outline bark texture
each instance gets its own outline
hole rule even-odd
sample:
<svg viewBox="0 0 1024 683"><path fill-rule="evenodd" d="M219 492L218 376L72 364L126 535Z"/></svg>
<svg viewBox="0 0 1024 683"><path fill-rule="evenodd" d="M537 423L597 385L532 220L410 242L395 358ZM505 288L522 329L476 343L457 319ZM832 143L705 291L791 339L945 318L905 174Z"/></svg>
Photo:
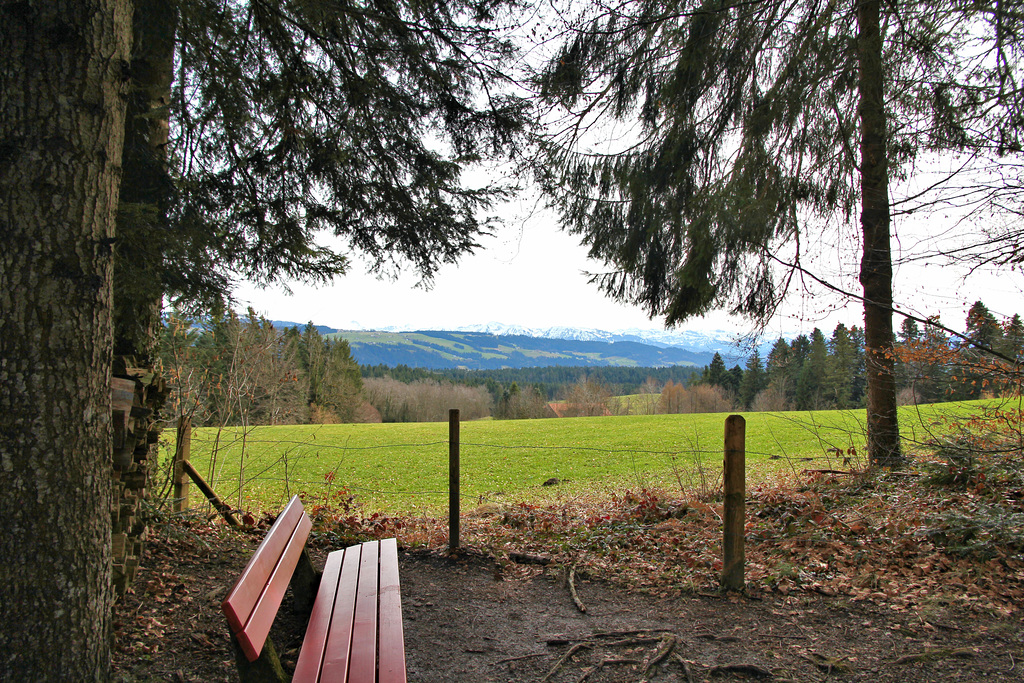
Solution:
<svg viewBox="0 0 1024 683"><path fill-rule="evenodd" d="M114 266L114 377L136 382L136 410L129 416L115 415L114 452L112 542L113 581L116 598L123 595L135 578L148 532L142 508L157 468L160 425L159 409L167 396L166 387L155 363L164 282L162 278L164 252L168 237L167 214L174 188L167 167L167 145L178 3L161 0L134 0L130 88L126 112L122 161L123 172L117 221L117 239Z"/></svg>
<svg viewBox="0 0 1024 683"><path fill-rule="evenodd" d="M114 354L131 357L133 367L153 367L164 285L161 277L164 246L170 232L167 223L168 208L174 191L167 163L171 87L174 75L174 55L177 20L177 4L164 0L134 0L130 93L127 106L123 157L124 179L121 188L118 218L118 239L114 271Z"/></svg>
<svg viewBox="0 0 1024 683"><path fill-rule="evenodd" d="M48 2L2 2L0 10L0 188L0 388L0 558L0 680L105 680L109 679L111 590L110 572L111 364L111 247L119 188L132 5L126 0L52 0Z"/></svg>
<svg viewBox="0 0 1024 683"><path fill-rule="evenodd" d="M863 252L860 279L864 294L865 326L865 355L867 379L867 424L869 457L872 465L895 467L902 464L897 415L892 315L892 276L886 135L879 0L855 0L859 31L858 42L861 138L862 226Z"/></svg>

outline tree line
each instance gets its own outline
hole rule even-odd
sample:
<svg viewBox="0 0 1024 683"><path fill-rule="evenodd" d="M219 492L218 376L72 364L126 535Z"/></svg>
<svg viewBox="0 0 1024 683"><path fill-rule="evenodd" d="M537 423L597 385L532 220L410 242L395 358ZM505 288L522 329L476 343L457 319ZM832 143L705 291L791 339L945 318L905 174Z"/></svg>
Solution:
<svg viewBox="0 0 1024 683"><path fill-rule="evenodd" d="M160 359L174 390L170 401L172 415L188 415L196 426L362 422L409 422L445 420L449 408L458 407L464 419L548 417L548 402L580 395L581 387L596 387L601 396L635 393L644 382L688 382L698 368L547 367L494 370L430 370L405 366L359 366L346 339L323 333L314 324L279 329L250 309L244 317L228 310L198 319L174 312L165 320L160 337Z"/></svg>
<svg viewBox="0 0 1024 683"><path fill-rule="evenodd" d="M226 426L230 425L283 424L363 421L367 420L362 377L345 340L324 337L312 324L280 330L250 310L244 319L233 312L215 314L199 321L174 313L168 317L161 336L160 354L164 370L174 389L171 400L173 414L190 416L194 425Z"/></svg>
<svg viewBox="0 0 1024 683"><path fill-rule="evenodd" d="M443 421L449 408L460 408L463 419L506 419L633 414L850 409L864 407L866 399L865 339L861 327L838 324L828 337L818 328L790 339L778 337L764 360L756 348L743 365L729 368L718 352L707 367L544 367L491 370L431 370L406 366L358 366L345 339L321 333L314 324L280 330L250 310L244 318L230 311L197 321L174 313L167 319L161 339L162 361L176 391L172 399L175 415L189 415L196 425ZM1000 322L980 300L969 309L963 336L953 338L935 317L921 325L913 318L904 319L894 345L898 401L903 404L964 400L1015 390L1004 365L993 365L993 358L1019 359L1024 327L1019 315Z"/></svg>
<svg viewBox="0 0 1024 683"><path fill-rule="evenodd" d="M720 388L736 409L760 411L807 410L863 408L866 402L865 338L862 328L839 323L828 338L818 328L789 340L779 337L765 359L755 350L742 368L738 365L728 369L720 354L716 355L694 384ZM920 324L913 318L904 318L893 344L893 358L898 402L902 405L974 399L1019 390L1014 378L1019 374L1007 365L1020 360L1024 331L1024 323L1018 314L1000 322L980 300L969 308L962 336L951 335L936 316Z"/></svg>

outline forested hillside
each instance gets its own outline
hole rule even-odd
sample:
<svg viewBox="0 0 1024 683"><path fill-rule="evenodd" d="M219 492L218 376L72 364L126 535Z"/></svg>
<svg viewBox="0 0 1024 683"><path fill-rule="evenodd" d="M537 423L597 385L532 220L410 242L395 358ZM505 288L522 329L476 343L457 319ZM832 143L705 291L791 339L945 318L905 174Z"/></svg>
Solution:
<svg viewBox="0 0 1024 683"><path fill-rule="evenodd" d="M688 364L653 367L603 364L615 353L644 345L628 343L577 342L459 332L406 333L362 333L362 349L389 345L434 358L532 362L535 367L439 368L383 363L360 365L347 340L311 324L280 329L251 312L245 319L231 313L197 321L171 316L163 334L163 364L177 391L172 402L178 414L191 415L195 424L216 425L445 420L448 408L460 407L466 420L491 416L507 419L583 415L851 409L864 407L866 382L863 330L838 324L828 337L817 327L808 334L776 339L765 359L755 350L743 365L728 366L717 352L703 368ZM1024 327L1018 315L1000 323L980 300L970 308L962 336L952 337L936 318L923 326L909 318L902 325L895 349L897 388L901 404L931 403L998 395L1007 391L1005 360L1019 358ZM635 357L651 352L666 354L674 350L647 347Z"/></svg>
<svg viewBox="0 0 1024 683"><path fill-rule="evenodd" d="M355 358L362 365L406 366L433 369L489 369L555 366L624 366L628 367L701 366L710 362L711 356L673 347L661 348L636 342L608 342L537 338L525 336L498 336L484 333L435 331L406 332L346 331L327 335L348 342Z"/></svg>

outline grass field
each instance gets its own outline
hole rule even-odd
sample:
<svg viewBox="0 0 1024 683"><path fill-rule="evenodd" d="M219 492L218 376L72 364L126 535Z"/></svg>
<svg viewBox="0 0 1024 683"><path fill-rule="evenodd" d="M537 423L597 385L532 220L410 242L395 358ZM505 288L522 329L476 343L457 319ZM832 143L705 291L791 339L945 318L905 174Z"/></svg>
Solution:
<svg viewBox="0 0 1024 683"><path fill-rule="evenodd" d="M691 488L713 484L720 478L725 414L690 414L507 421L490 420L461 423L461 488L464 510L485 502L539 502L653 486L685 495ZM255 510L279 509L288 495L302 492L307 502L320 501L346 487L368 509L407 514L442 512L447 504L448 423L277 426L224 429L205 428L194 430L190 461L228 503ZM774 473L812 468L845 467L827 448L855 449L862 465L864 450L864 410L772 413L746 413L746 455L748 484L772 477ZM975 412L979 403L961 403L901 408L901 429L909 448L930 438L940 417ZM550 477L560 479L558 486L541 486Z"/></svg>

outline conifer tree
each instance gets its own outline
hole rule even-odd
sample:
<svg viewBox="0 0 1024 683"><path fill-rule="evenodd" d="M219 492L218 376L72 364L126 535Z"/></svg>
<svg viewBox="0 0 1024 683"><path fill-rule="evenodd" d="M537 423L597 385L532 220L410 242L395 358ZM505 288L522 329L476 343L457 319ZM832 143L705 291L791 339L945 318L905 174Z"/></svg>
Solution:
<svg viewBox="0 0 1024 683"><path fill-rule="evenodd" d="M1003 354L1009 357L1020 361L1024 352L1024 322L1019 314L1015 314L1004 324L1003 346L1002 350Z"/></svg>
<svg viewBox="0 0 1024 683"><path fill-rule="evenodd" d="M711 362L703 374L701 382L711 386L717 386L727 388L729 383L728 372L724 360L719 352L715 352Z"/></svg>
<svg viewBox="0 0 1024 683"><path fill-rule="evenodd" d="M991 375L990 368L981 358L991 350L996 350L1003 345L1003 329L984 303L979 300L972 305L968 312L965 323L965 335L970 342L964 344L961 350L962 363L960 373L962 380L962 393L966 398L975 399L981 397L986 388L990 388L995 379Z"/></svg>
<svg viewBox="0 0 1024 683"><path fill-rule="evenodd" d="M858 370L857 366L858 350L852 337L844 324L838 323L829 342L829 357L826 372L825 385L830 396L829 400L832 406L839 409L846 409L855 406L853 399L854 385Z"/></svg>
<svg viewBox="0 0 1024 683"><path fill-rule="evenodd" d="M750 409L757 395L767 387L767 379L758 350L756 348L747 361L739 392L740 403L746 409Z"/></svg>
<svg viewBox="0 0 1024 683"><path fill-rule="evenodd" d="M800 261L806 236L837 224L853 228L863 247L859 275L863 301L869 453L872 465L895 466L901 463L891 348L893 344L890 181L905 178L919 156L931 151L965 151L970 159L1021 154L1024 99L1020 96L1023 14L999 2L817 2L786 0L753 3L728 0L643 0L611 8L595 2L588 22L578 22L538 80L541 94L571 117L549 141L539 173L570 231L580 235L593 256L612 266L595 280L611 296L638 304L672 324L722 307L761 320L771 317ZM619 148L597 147L595 139L605 121L615 121Z"/></svg>
<svg viewBox="0 0 1024 683"><path fill-rule="evenodd" d="M790 367L793 361L790 345L784 338L780 337L774 344L767 358L766 365L767 384L785 403L787 407L792 391L791 371Z"/></svg>
<svg viewBox="0 0 1024 683"><path fill-rule="evenodd" d="M830 407L823 404L828 358L828 351L824 337L819 328L814 328L809 341L807 354L797 377L795 407L799 410L809 410Z"/></svg>
<svg viewBox="0 0 1024 683"><path fill-rule="evenodd" d="M505 193L498 185L469 186L462 173L470 164L514 151L527 119L523 100L503 94L504 68L514 48L498 34L498 19L508 4L446 0L440 3L376 2L372 9L338 0L216 2L212 0L137 0L128 133L125 139L125 199L120 210L116 287L124 347L146 346L149 325L130 330L130 320L153 319L165 294L194 311L224 303L239 276L264 285L284 277L323 283L345 272L357 253L375 270L390 272L405 264L429 281L436 269L473 250L489 226L482 212Z"/></svg>
<svg viewBox="0 0 1024 683"><path fill-rule="evenodd" d="M4 242L0 265L0 485L2 580L0 584L0 681L110 681L110 650L112 638L111 468L112 432L110 391L111 307L111 251L121 175L121 153L125 116L125 75L131 35L131 3L121 0L0 2L0 234Z"/></svg>

